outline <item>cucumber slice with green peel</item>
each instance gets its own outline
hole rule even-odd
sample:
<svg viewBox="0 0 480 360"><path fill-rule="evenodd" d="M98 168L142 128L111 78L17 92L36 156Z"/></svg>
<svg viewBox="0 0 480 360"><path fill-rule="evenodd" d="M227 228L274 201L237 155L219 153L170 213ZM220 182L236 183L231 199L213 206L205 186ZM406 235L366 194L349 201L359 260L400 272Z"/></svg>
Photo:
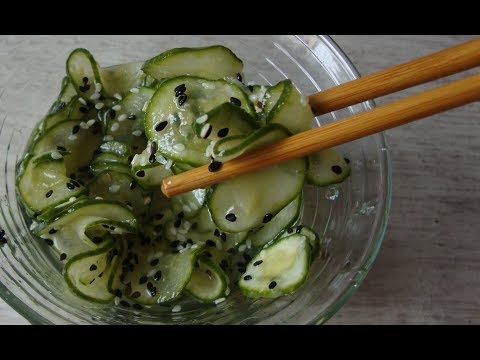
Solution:
<svg viewBox="0 0 480 360"><path fill-rule="evenodd" d="M181 76L166 81L161 85L152 98L147 108L145 123L146 134L150 141L155 141L158 147L158 151L166 157L175 161L196 166L206 164L211 160L206 154L206 149L213 142L208 138L211 134L210 125L205 123L201 131L201 136L197 135L194 129L196 122L205 120L201 117L221 105L232 100L249 115L254 116L255 113L245 93L237 87L222 80L213 81L189 76ZM177 97L175 95L177 87L185 85L185 92Z"/></svg>
<svg viewBox="0 0 480 360"><path fill-rule="evenodd" d="M254 173L244 175L227 181L216 186L208 201L208 206L215 224L222 230L228 232L238 232L250 230L262 225L266 215L274 216L302 192L307 166L305 159L300 158L266 168Z"/></svg>
<svg viewBox="0 0 480 360"><path fill-rule="evenodd" d="M78 99L78 96L75 95L72 99L68 105L66 105L60 110L54 113L52 113L46 116L43 121L42 131L45 131L59 123L68 120L80 120L86 115L80 111L81 107L83 111L86 108L88 113L88 108L83 105Z"/></svg>
<svg viewBox="0 0 480 360"><path fill-rule="evenodd" d="M348 163L350 161L344 158L340 152L335 148L330 148L314 153L308 157L309 164L309 168L307 172L307 183L318 186L325 186L342 182L350 175L351 169Z"/></svg>
<svg viewBox="0 0 480 360"><path fill-rule="evenodd" d="M216 160L224 162L230 160L256 148L276 142L291 135L291 133L284 127L278 124L269 124L255 131L247 136L234 136L220 140L213 146L212 155Z"/></svg>
<svg viewBox="0 0 480 360"><path fill-rule="evenodd" d="M262 246L274 239L285 229L293 225L298 218L302 204L302 197L300 194L277 214L273 217L264 217L264 225L257 231L248 236L253 246L258 247Z"/></svg>
<svg viewBox="0 0 480 360"><path fill-rule="evenodd" d="M172 197L171 202L172 210L177 214L181 212L183 213L185 218L189 219L197 215L200 210L206 202L206 189L197 189L192 191Z"/></svg>
<svg viewBox="0 0 480 360"><path fill-rule="evenodd" d="M98 249L77 255L72 258L66 263L64 277L67 283L74 293L87 300L103 303L108 303L113 299L113 295L108 290L108 283L111 273L119 259L118 250L114 245L112 241L108 244Z"/></svg>
<svg viewBox="0 0 480 360"><path fill-rule="evenodd" d="M29 155L24 161L24 168L17 180L17 190L28 214L32 214L37 213L37 215L67 201L71 198L75 198L86 192L86 188L75 181L72 183L70 178L66 176L66 170L65 161L61 152L56 152L43 154L36 156Z"/></svg>
<svg viewBox="0 0 480 360"><path fill-rule="evenodd" d="M159 187L163 179L172 175L173 174L171 169L167 169L165 165L167 161L161 154L155 153L152 157L151 150L151 144L150 142L142 153L135 155L131 163L131 170L137 182L145 189L153 189Z"/></svg>
<svg viewBox="0 0 480 360"><path fill-rule="evenodd" d="M90 172L95 176L96 176L101 173L107 171L115 171L115 172L124 174L128 176L132 176L131 171L129 166L124 164L112 162L92 162L92 163L89 168Z"/></svg>
<svg viewBox="0 0 480 360"><path fill-rule="evenodd" d="M50 115L58 112L64 109L71 101L73 97L77 95L76 91L69 77L65 76L62 80L61 89L56 101L52 105L47 114Z"/></svg>
<svg viewBox="0 0 480 360"><path fill-rule="evenodd" d="M279 99L273 103L276 97L276 93L271 89L271 97L266 99L265 103L266 123L277 123L286 127L291 133L295 134L310 129L314 120L314 116L305 96L300 93L291 80L285 80L281 83L284 83L283 89ZM266 96L269 94L268 90Z"/></svg>
<svg viewBox="0 0 480 360"><path fill-rule="evenodd" d="M171 171L172 169L173 174L175 174L175 175L186 171L194 169L195 167L188 164L176 163L175 162L172 166Z"/></svg>
<svg viewBox="0 0 480 360"><path fill-rule="evenodd" d="M78 203L81 203L89 200L89 199L86 193L75 198L77 199L70 198L66 201L55 206L49 208L36 217L37 221L44 222L48 224L58 217L58 214L62 213Z"/></svg>
<svg viewBox="0 0 480 360"><path fill-rule="evenodd" d="M203 303L211 303L226 296L226 293L228 282L227 276L220 267L208 258L201 256L197 261L198 266L196 266L186 287L185 290L189 295Z"/></svg>
<svg viewBox="0 0 480 360"><path fill-rule="evenodd" d="M291 235L295 233L300 234L306 236L308 240L311 247L311 254L312 260L319 255L321 250L320 245L320 238L316 232L312 228L305 225L299 225L294 227L288 228L280 237L286 237Z"/></svg>
<svg viewBox="0 0 480 360"><path fill-rule="evenodd" d="M67 73L78 95L87 100L96 92L96 88L95 84L102 84L100 73L100 68L94 58L88 50L81 48L77 48L68 57L66 65Z"/></svg>
<svg viewBox="0 0 480 360"><path fill-rule="evenodd" d="M279 239L272 244L263 248L248 264L245 272L239 280L238 285L244 295L250 298L276 298L290 293L298 289L306 280L310 264L310 245L306 236L299 234L293 234L293 235Z"/></svg>
<svg viewBox="0 0 480 360"><path fill-rule="evenodd" d="M93 157L94 152L100 144L101 140L101 134L95 124L86 129L80 127L80 121L76 120L68 120L57 124L46 131L37 141L33 146L31 150L31 154L38 154L48 152L58 151L58 149L65 149L70 152L64 156L67 174L77 173L79 169L88 165Z"/></svg>
<svg viewBox="0 0 480 360"><path fill-rule="evenodd" d="M134 214L138 215L146 213L145 203L147 196L139 186L135 186L135 182L132 176L127 173L110 170L106 170L97 174L88 186L89 196L94 199L98 197L109 200L117 201L131 207Z"/></svg>
<svg viewBox="0 0 480 360"><path fill-rule="evenodd" d="M129 157L120 156L116 154L112 153L105 152L95 156L91 163L92 164L115 163L113 164L116 164L129 165L128 158Z"/></svg>
<svg viewBox="0 0 480 360"><path fill-rule="evenodd" d="M265 92L263 96L260 100L262 101L262 111L264 118L268 118L267 117L271 111L277 104L281 97L286 83L285 81L281 81L275 85L268 88Z"/></svg>
<svg viewBox="0 0 480 360"><path fill-rule="evenodd" d="M128 96L129 90L133 88L138 88L144 83L146 74L141 69L144 63L143 61L137 61L113 66L100 68L99 72L105 94L110 97L112 97L116 94L123 96Z"/></svg>
<svg viewBox="0 0 480 360"><path fill-rule="evenodd" d="M132 151L131 147L127 144L122 142L111 140L113 141L108 141L104 142L100 145L99 150L102 153L108 153L113 154L126 159L131 155Z"/></svg>
<svg viewBox="0 0 480 360"><path fill-rule="evenodd" d="M212 80L221 79L228 76L234 77L243 71L243 62L229 49L223 46L215 45L215 46L191 48L177 48L166 51L147 61L143 66L143 71L147 74L156 79L160 79L185 75L197 76Z"/></svg>

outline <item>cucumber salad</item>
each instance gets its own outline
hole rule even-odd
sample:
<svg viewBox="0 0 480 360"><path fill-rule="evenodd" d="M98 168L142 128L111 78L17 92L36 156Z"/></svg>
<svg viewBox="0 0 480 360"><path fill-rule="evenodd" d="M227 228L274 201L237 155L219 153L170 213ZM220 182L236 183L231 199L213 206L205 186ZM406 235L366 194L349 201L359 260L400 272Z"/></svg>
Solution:
<svg viewBox="0 0 480 360"><path fill-rule="evenodd" d="M321 252L321 239L314 230L299 223L303 202L302 196L304 184L323 186L341 182L350 174L349 161L336 149L329 149L304 158L295 159L226 181L206 189L199 189L168 199L160 191L161 179L207 164L215 171L225 162L249 151L311 128L314 117L306 99L288 79L271 86L246 82L243 73L243 63L229 48L217 45L203 48L177 48L166 51L148 60L101 68L87 49L75 49L66 60L66 72L58 97L30 137L25 154L18 166L16 188L32 232L63 265L63 274L69 289L84 299L138 309L190 297L203 304L218 304L226 300L231 292L239 291L247 298L274 298L294 292L305 282L312 262ZM180 308L174 301L174 312Z"/></svg>

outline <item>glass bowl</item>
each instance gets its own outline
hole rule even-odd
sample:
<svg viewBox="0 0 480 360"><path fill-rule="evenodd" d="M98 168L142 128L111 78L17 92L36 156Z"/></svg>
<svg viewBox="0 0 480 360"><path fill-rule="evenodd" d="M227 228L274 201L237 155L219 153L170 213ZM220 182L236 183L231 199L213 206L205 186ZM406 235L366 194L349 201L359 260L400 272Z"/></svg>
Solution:
<svg viewBox="0 0 480 360"><path fill-rule="evenodd" d="M15 194L16 165L23 153L29 134L55 98L65 69L65 61L70 51L78 47L88 48L102 66L149 58L169 48L222 44L232 49L245 63L245 80L271 84L289 77L305 95L354 79L359 76L354 66L331 38L324 36L23 36L1 37L2 49L0 53L0 163L5 175L0 177L0 226L7 233L8 243L0 248L0 297L33 324L89 324L119 323L148 324L175 323L202 324L323 324L342 306L358 287L372 265L384 236L391 200L391 167L385 137L379 134L348 143L341 147L346 157L351 158L352 174L343 184L322 188L306 187L304 191L305 203L301 222L312 227L322 236L325 255L315 260L307 281L296 293L275 300L265 299L250 301L234 290L228 300L216 306L199 306L186 299L181 312L172 314L171 305L157 306L153 309L140 311L111 305L96 304L82 300L71 293L64 282L59 263L44 246L30 234ZM375 105L369 101L316 118L317 126L366 110Z"/></svg>

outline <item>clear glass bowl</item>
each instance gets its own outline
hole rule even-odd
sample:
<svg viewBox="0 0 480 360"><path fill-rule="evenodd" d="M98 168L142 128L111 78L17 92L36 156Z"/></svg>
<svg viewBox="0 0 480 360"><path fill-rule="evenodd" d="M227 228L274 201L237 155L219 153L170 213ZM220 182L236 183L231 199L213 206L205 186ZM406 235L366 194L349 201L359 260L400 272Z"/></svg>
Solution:
<svg viewBox="0 0 480 360"><path fill-rule="evenodd" d="M111 305L92 304L74 296L66 287L58 261L29 232L15 195L15 166L22 155L30 132L55 98L64 71L67 54L76 47L84 47L90 50L102 66L148 58L171 47L223 44L233 50L245 63L245 80L271 84L290 77L303 93L308 94L351 80L359 76L354 66L331 38L323 36L30 36L0 37L1 48L10 51L0 51L0 162L4 169L4 176L0 177L0 226L6 231L9 241L0 250L0 296L31 323L42 324L132 323L143 324L177 323L242 324L317 324L325 322L339 309L354 292L365 277L375 258L384 236L391 200L391 167L385 137L380 134L352 142L341 147L347 158L351 159L352 174L344 184L322 188L305 187L305 205L301 222L311 226L324 237L327 255L315 261L306 284L294 294L274 300L247 301L236 292L225 302L213 307L198 307L187 300L179 313L171 313L171 306L158 306L150 311L138 311ZM318 126L370 108L375 105L369 101L316 118Z"/></svg>

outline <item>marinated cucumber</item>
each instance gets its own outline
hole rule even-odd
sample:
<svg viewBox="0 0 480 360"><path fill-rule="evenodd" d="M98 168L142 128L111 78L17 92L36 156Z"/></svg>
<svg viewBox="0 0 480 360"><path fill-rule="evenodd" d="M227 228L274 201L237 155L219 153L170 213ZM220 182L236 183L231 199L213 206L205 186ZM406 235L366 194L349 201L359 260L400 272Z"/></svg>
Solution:
<svg viewBox="0 0 480 360"><path fill-rule="evenodd" d="M299 234L295 234L290 236L282 238L270 245L264 248L251 260L247 266L245 274L241 277L238 283L239 287L246 296L252 298L275 298L292 292L299 288L305 281L307 277L310 264L310 247L309 242L306 236Z"/></svg>
<svg viewBox="0 0 480 360"><path fill-rule="evenodd" d="M102 68L87 49L74 49L66 61L66 72L55 100L29 137L26 152L17 167L16 191L27 216L31 219L30 230L63 265L63 276L72 292L89 301L122 306L136 311L160 304L175 311L184 300L202 306L216 306L228 300L231 292L243 293L248 298L275 298L293 292L305 282L311 262L321 253L321 239L312 227L301 225L305 181L319 187L342 182L350 173L349 160L344 158L338 149L328 149L307 157L295 159L235 178L205 189L198 189L167 199L161 191L162 180L167 177L208 164L210 172L221 169L222 163L310 128L314 118L306 99L289 79L273 85L253 84L245 81L242 62L230 49L216 45L203 48L180 48L168 50L146 61L136 61Z"/></svg>
<svg viewBox="0 0 480 360"><path fill-rule="evenodd" d="M185 75L197 76L213 80L220 79L230 76L234 77L243 71L243 62L229 49L223 46L216 45L202 48L178 48L166 51L147 61L143 67L143 71L157 80Z"/></svg>
<svg viewBox="0 0 480 360"><path fill-rule="evenodd" d="M314 153L308 157L309 163L309 168L307 172L307 180L311 185L324 186L339 183L345 180L350 174L351 169L350 168L348 159L344 158L338 150L334 148L330 148Z"/></svg>

